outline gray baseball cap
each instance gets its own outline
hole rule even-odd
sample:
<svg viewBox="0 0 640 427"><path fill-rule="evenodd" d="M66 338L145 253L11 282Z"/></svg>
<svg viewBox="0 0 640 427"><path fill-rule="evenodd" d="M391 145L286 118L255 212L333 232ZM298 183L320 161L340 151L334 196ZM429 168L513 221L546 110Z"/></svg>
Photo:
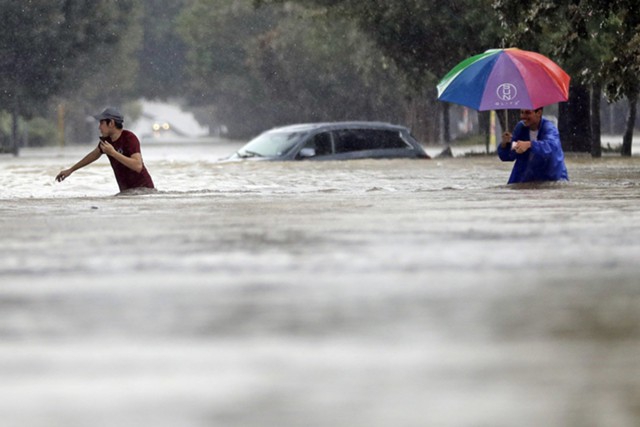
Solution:
<svg viewBox="0 0 640 427"><path fill-rule="evenodd" d="M93 116L95 119L100 121L103 120L113 120L117 122L121 122L125 121L123 116L119 111L114 108L108 107L110 108L106 108L103 112L98 115Z"/></svg>

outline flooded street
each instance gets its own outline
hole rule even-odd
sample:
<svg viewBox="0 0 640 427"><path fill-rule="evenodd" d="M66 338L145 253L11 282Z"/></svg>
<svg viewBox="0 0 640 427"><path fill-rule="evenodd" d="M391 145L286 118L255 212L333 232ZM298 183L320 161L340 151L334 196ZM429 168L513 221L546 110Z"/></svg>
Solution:
<svg viewBox="0 0 640 427"><path fill-rule="evenodd" d="M155 194L119 196L111 169L105 157L58 184L53 177L88 152L90 147L25 149L18 158L0 155L0 419L9 427L144 426L441 427L638 426L640 417L640 158L566 156L571 183L521 187L505 186L512 164L483 156L425 160L369 160L346 162L216 162L239 146L221 143L178 145L142 144L145 162L159 191Z"/></svg>

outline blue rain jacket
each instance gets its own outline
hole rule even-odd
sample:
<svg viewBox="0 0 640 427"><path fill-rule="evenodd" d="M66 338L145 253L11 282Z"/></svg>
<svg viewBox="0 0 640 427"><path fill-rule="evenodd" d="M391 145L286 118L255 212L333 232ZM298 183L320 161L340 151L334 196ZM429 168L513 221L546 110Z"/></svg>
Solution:
<svg viewBox="0 0 640 427"><path fill-rule="evenodd" d="M531 141L531 148L524 153L518 154L509 147L502 148L502 144L498 144L498 156L503 161L515 161L508 184L538 181L555 181L568 180L568 175L564 160L564 155L561 145L558 131L555 125L543 117L540 124L537 140ZM513 132L511 141L526 141L530 140L529 128L521 121L516 126Z"/></svg>

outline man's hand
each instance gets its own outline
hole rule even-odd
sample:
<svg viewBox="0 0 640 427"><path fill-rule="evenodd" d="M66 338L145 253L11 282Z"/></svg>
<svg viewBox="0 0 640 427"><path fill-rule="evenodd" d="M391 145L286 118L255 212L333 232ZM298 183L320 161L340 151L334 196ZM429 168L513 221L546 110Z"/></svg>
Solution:
<svg viewBox="0 0 640 427"><path fill-rule="evenodd" d="M99 145L100 151L105 154L109 156L113 156L113 155L116 151L112 144L108 142L104 141L101 141Z"/></svg>
<svg viewBox="0 0 640 427"><path fill-rule="evenodd" d="M531 148L531 141L519 141L515 142L512 148L516 153L520 154L525 152Z"/></svg>
<svg viewBox="0 0 640 427"><path fill-rule="evenodd" d="M505 148L506 148L508 144L510 144L512 136L513 135L509 132L504 132L502 135L502 147Z"/></svg>
<svg viewBox="0 0 640 427"><path fill-rule="evenodd" d="M57 182L61 182L71 175L73 171L71 169L68 169L61 171L55 178Z"/></svg>
<svg viewBox="0 0 640 427"><path fill-rule="evenodd" d="M129 157L117 151L111 143L103 141L100 141L99 148L102 153L106 154L133 171L140 173L144 167L143 165L142 158L140 153L134 153Z"/></svg>

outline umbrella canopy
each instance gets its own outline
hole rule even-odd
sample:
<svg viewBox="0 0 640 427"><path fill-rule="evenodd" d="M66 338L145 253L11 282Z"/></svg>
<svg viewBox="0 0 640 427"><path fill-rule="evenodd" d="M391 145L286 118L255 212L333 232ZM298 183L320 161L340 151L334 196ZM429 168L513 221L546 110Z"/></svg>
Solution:
<svg viewBox="0 0 640 427"><path fill-rule="evenodd" d="M533 109L568 100L570 77L555 63L548 58L540 54L515 48L493 49L464 60L447 73L437 86L439 100L464 105L479 111L507 109Z"/></svg>

